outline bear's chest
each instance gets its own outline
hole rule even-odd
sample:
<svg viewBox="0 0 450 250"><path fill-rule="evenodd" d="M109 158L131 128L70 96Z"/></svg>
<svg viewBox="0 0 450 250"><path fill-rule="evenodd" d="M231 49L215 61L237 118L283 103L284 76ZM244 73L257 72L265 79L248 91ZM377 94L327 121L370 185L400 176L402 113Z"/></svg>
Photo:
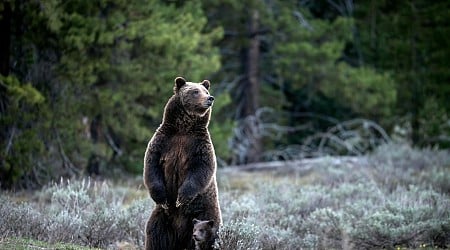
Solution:
<svg viewBox="0 0 450 250"><path fill-rule="evenodd" d="M163 165L170 166L178 166L186 164L189 158L189 155L193 154L192 149L193 151L193 141L191 137L185 136L174 136L167 141L166 148L163 152L166 152L161 156L162 162L163 160Z"/></svg>
<svg viewBox="0 0 450 250"><path fill-rule="evenodd" d="M166 181L170 182L175 185L179 180L184 178L185 172L189 166L190 162L191 162L196 149L195 140L192 136L182 135L177 136L173 136L167 141L166 148L163 152L165 152L161 157L161 161L165 174Z"/></svg>
<svg viewBox="0 0 450 250"><path fill-rule="evenodd" d="M193 166L193 155L195 154L196 146L197 143L194 137L182 135L170 137L167 141L164 152L161 156L161 165L163 169L166 188L166 190L168 193L168 197L172 197L167 201L171 204L174 203L177 196L178 189L186 178L188 169Z"/></svg>

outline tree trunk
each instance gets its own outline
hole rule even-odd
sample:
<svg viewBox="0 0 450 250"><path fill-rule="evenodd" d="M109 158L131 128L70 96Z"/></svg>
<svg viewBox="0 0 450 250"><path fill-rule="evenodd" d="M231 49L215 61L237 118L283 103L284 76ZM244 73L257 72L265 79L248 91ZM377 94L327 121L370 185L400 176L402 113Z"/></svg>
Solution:
<svg viewBox="0 0 450 250"><path fill-rule="evenodd" d="M3 9L0 15L1 16L0 23L0 33L2 38L0 40L0 74L4 76L10 75L9 74L10 49L11 35L11 19L12 15L10 3L7 1L3 3Z"/></svg>
<svg viewBox="0 0 450 250"><path fill-rule="evenodd" d="M248 51L247 72L247 76L249 88L248 88L245 108L244 112L246 116L251 115L255 115L256 111L259 106L259 52L260 42L258 34L259 24L258 26L259 19L259 15L257 11L253 11L250 26L250 42Z"/></svg>
<svg viewBox="0 0 450 250"><path fill-rule="evenodd" d="M237 119L241 121L239 126L243 132L243 135L247 138L239 138L242 140L246 141L246 150L244 160L238 160L237 163L244 164L258 161L260 160L262 151L260 134L258 130L258 121L255 116L259 105L259 70L260 42L258 33L259 27L259 14L257 10L252 10L249 25L249 43L248 48L244 49L242 55L242 59L245 76L242 80L238 91L239 105L237 113Z"/></svg>
<svg viewBox="0 0 450 250"><path fill-rule="evenodd" d="M9 2L3 2L3 9L0 13L0 74L4 76L8 76L9 72L11 28L11 20L12 16L11 7ZM14 126L2 124L0 126L0 145L6 145L5 149L0 149L0 188L8 188L12 185L11 181L12 167L6 168L6 157L11 147L14 136L16 131ZM8 98L7 87L0 83L0 117L5 115L8 105Z"/></svg>
<svg viewBox="0 0 450 250"><path fill-rule="evenodd" d="M411 2L411 11L414 18L411 24L411 30L412 30L410 39L411 53L411 70L412 74L411 77L413 90L412 91L413 94L411 102L412 106L412 119L411 123L412 135L411 134L413 144L418 145L422 139L420 133L420 110L423 106L424 100L422 84L422 73L420 68L422 63L420 61L418 50L418 39L419 20L420 16L418 14L414 4Z"/></svg>

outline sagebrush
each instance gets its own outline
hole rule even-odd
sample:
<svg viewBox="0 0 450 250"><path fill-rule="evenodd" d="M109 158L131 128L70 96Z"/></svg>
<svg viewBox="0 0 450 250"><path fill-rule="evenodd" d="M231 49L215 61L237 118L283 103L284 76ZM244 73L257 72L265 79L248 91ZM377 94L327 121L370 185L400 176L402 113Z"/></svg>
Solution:
<svg viewBox="0 0 450 250"><path fill-rule="evenodd" d="M337 164L329 158L325 158L308 173L289 171L282 169L268 172L231 174L223 170L218 171L221 203L224 224L220 230L221 241L216 244L222 249L342 249L450 247L450 156L448 152L429 149L417 150L405 145L386 145L377 149L374 153L351 164ZM51 185L36 193L26 201L18 202L22 198L12 194L0 194L0 238L21 237L51 242L66 242L92 247L116 249L125 243L132 249L141 249L143 245L145 224L153 205L144 189L135 185L117 185L104 181L99 182L87 180L65 181Z"/></svg>

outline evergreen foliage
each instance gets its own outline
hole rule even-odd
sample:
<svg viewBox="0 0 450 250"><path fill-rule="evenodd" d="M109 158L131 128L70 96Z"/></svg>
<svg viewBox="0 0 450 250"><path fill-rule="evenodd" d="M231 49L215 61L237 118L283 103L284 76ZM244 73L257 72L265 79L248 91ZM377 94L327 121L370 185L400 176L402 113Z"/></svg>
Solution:
<svg viewBox="0 0 450 250"><path fill-rule="evenodd" d="M173 78L180 75L192 81L212 80L212 93L216 98L210 129L220 166L267 159L267 154L288 149L294 154L301 155L294 145L302 145L316 134L324 134L344 121L358 118L371 120L383 127L392 138L420 146L448 147L450 143L449 101L450 91L448 64L449 57L449 2L444 0L384 1L263 1L253 0L244 2L235 0L191 1L140 0L131 2L122 0L66 1L57 0L9 0L0 2L0 188L35 188L61 176L68 177L85 173L116 176L123 172L142 174L143 148L160 122L164 104L172 93Z"/></svg>
<svg viewBox="0 0 450 250"><path fill-rule="evenodd" d="M449 42L449 28L447 20L449 16L448 9L450 5L449 1L428 1L416 0L414 1L371 1L367 4L355 4L355 17L359 44L354 44L355 49L360 55L360 60L374 67L380 71L389 72L396 82L397 100L394 111L392 115L397 118L406 118L407 124L404 128L408 129L413 143L420 145L439 145L449 147L448 132L448 115L450 111L449 98L450 94L449 73L447 65L450 51L448 46ZM433 102L440 107L438 112L429 110L430 106ZM446 128L438 131L432 128L444 127ZM428 120L425 124L422 120Z"/></svg>
<svg viewBox="0 0 450 250"><path fill-rule="evenodd" d="M89 1L11 1L13 30L20 31L8 34L13 42L12 47L10 75L2 78L2 94L7 100L2 107L2 145L8 149L2 151L0 184L4 187L15 185L24 186L37 181L45 184L49 179L63 175L68 176L79 173L89 165L88 158L99 159L100 169L107 164L109 168L125 167L129 172L138 173L142 171L142 150L160 122L164 105L172 93L173 80L175 76L182 75L199 82L220 68L218 49L211 44L223 35L220 27L205 33L204 29L207 20L198 3L192 2L177 6L156 1ZM32 28L20 24L27 21ZM103 174L111 173L104 168ZM21 80L31 83L21 84Z"/></svg>

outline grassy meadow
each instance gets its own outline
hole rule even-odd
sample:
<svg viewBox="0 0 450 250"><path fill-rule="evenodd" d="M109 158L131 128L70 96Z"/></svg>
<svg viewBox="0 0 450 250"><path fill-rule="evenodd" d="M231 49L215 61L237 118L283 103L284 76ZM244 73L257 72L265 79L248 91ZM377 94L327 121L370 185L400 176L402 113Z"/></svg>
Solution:
<svg viewBox="0 0 450 250"><path fill-rule="evenodd" d="M267 165L222 168L218 172L220 199L224 224L220 230L221 240L219 249L429 249L450 247L450 152L427 149L418 150L405 145L384 145L369 155L361 157L331 157L293 162L286 162L277 167ZM120 181L62 180L34 192L0 193L0 249L143 249L144 226L152 208L153 204L142 184L141 176Z"/></svg>

